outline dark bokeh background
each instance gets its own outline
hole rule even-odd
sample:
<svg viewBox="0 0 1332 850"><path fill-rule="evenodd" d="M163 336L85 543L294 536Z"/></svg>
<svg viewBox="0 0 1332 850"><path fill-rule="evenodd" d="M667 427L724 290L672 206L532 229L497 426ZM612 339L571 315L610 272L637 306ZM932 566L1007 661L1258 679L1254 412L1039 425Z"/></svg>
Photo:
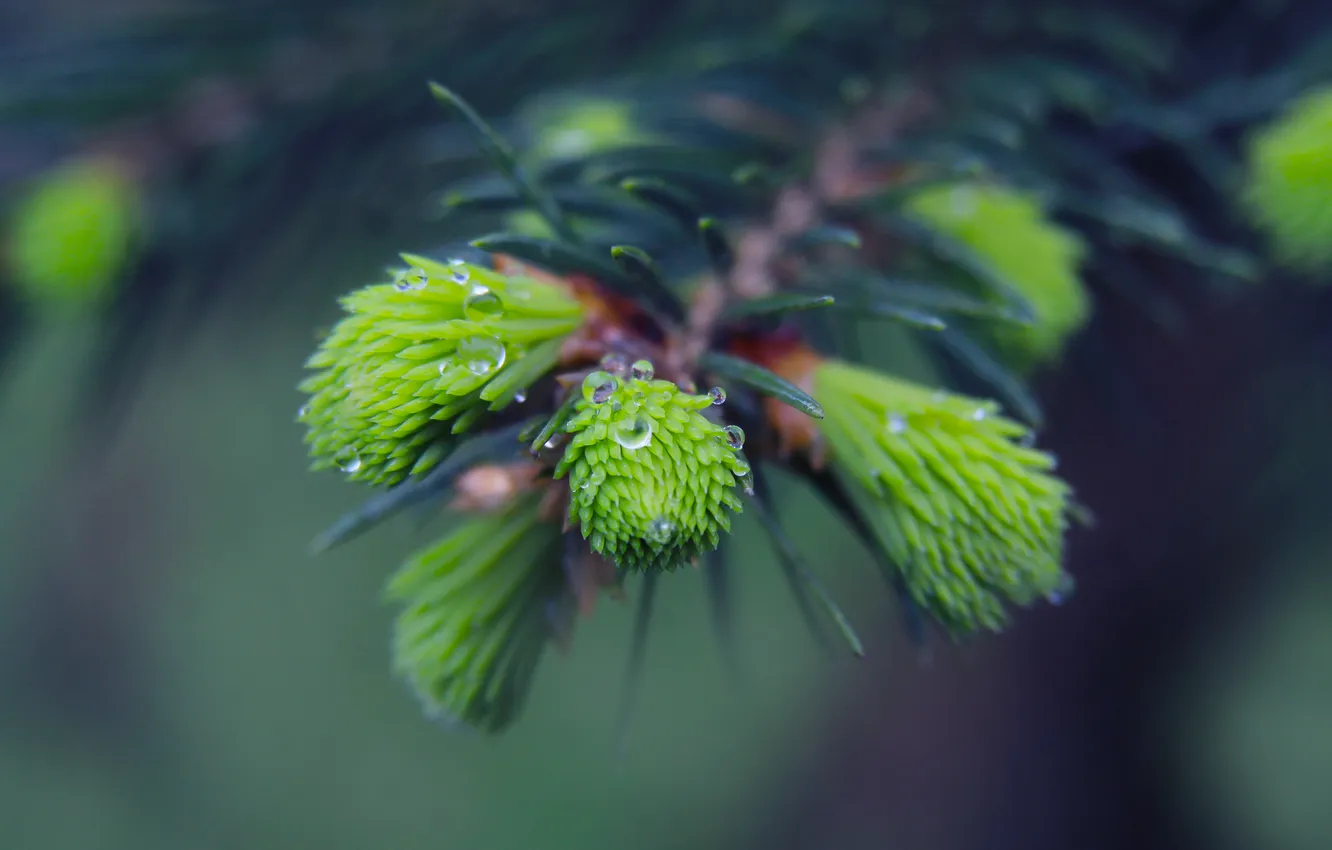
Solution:
<svg viewBox="0 0 1332 850"><path fill-rule="evenodd" d="M1161 848L1312 850L1332 845L1332 531L1325 521L1332 461L1332 302L1288 281L1270 280L1223 299L1197 298L1186 336L1167 335L1132 311L1102 303L1089 345L1110 345L1125 377L1114 391L1074 369L1043 375L1038 386L1050 409L1049 445L1099 521L1072 543L1078 591L1065 605L1021 615L1010 633L916 657L866 556L809 494L786 487L780 505L802 539L819 539L822 571L868 636L866 661L826 660L811 645L760 534L742 520L736 547L744 680L732 681L713 646L700 576L664 584L631 752L617 761L613 733L631 612L606 603L566 656L548 659L525 719L503 739L487 740L432 727L388 669L389 610L378 601L384 575L427 532L409 517L317 560L307 556L308 540L360 497L356 489L305 471L293 389L316 328L334 316L333 296L373 277L395 250L439 238L452 224L422 220L452 136L421 166L415 110L429 108L419 81L447 74L465 45L488 52L494 90L467 94L506 109L513 91L613 70L661 12L626 6L602 21L605 50L575 50L557 3L291 5L289 15L232 7L175 39L175 52L136 51L117 27L150 26L183 8L174 2L69 3L0 6L0 100L41 96L0 132L0 179L17 182L74 150L110 139L182 186L185 208L210 186L193 175L229 144L248 190L217 202L252 229L221 228L134 285L236 287L248 297L210 303L164 336L144 337L141 381L114 394L85 375L102 356L93 317L47 317L22 337L0 329L19 352L0 374L0 846L8 850L206 848L902 848L906 850ZM287 100L265 91L260 63L222 49L225 18L235 43L350 44L326 94ZM128 93L82 124L43 117L42 104L117 85ZM230 108L247 131L180 131L180 109L210 95L198 114L217 120ZM544 27L552 34L542 52L506 41ZM49 66L93 69L46 88ZM392 110L380 98L411 89ZM336 93L362 105L327 106Z"/></svg>

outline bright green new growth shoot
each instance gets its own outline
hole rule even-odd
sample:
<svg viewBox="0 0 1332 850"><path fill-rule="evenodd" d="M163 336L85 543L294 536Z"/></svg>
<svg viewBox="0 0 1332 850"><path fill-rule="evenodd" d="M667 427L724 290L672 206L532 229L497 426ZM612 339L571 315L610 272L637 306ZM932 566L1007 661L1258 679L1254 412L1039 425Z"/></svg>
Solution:
<svg viewBox="0 0 1332 850"><path fill-rule="evenodd" d="M632 103L625 99L605 97L568 96L561 98L541 98L527 110L528 121L534 129L534 139L529 154L537 161L573 158L632 144L645 144L656 140L654 136L636 122Z"/></svg>
<svg viewBox="0 0 1332 850"><path fill-rule="evenodd" d="M965 183L927 188L915 194L906 205L913 218L960 241L998 272L1031 306L1035 317L1032 324L996 323L990 332L1022 369L1058 360L1068 339L1085 325L1090 315L1090 299L1078 271L1087 249L1080 237L1050 221L1036 197L1015 190L986 183Z"/></svg>
<svg viewBox="0 0 1332 850"><path fill-rule="evenodd" d="M1281 260L1294 268L1311 272L1332 270L1332 86L1311 92L1296 102L1278 119L1255 134L1250 140L1248 151L1249 176L1244 199L1250 215L1258 226L1266 232Z"/></svg>
<svg viewBox="0 0 1332 850"><path fill-rule="evenodd" d="M1005 602L1026 605L1044 597L1057 600L1069 587L1061 565L1069 496L1069 486L1049 473L1056 465L1051 455L1026 447L1029 429L998 414L997 404L941 392L843 362L827 360L815 371L815 391L828 413L820 427L832 455L834 471L843 482L863 518L901 572L911 597L954 634L1001 628L1006 622Z"/></svg>
<svg viewBox="0 0 1332 850"><path fill-rule="evenodd" d="M347 315L335 327L306 365L316 371L299 388L312 396L300 412L315 469L339 468L352 479L390 485L430 469L450 450L453 435L462 433L489 411L501 411L556 364L562 339L578 327L583 313L579 304L559 287L531 279L508 276L458 260L444 263L404 254L409 268L396 273L394 282L364 287L341 300Z"/></svg>
<svg viewBox="0 0 1332 850"><path fill-rule="evenodd" d="M414 554L398 571L388 584L387 595L404 606L397 620L394 641L394 666L412 685L431 712L487 732L501 731L519 712L553 630L548 614L566 591L560 564L548 556L559 547L559 526L539 519L539 494L525 494L497 513L470 516L437 542Z"/></svg>
<svg viewBox="0 0 1332 850"><path fill-rule="evenodd" d="M600 369L585 379L573 415L564 429L573 437L554 473L558 479L568 475L571 494L570 519L578 523L592 550L612 560L622 571L671 570L718 546L722 535L730 529L730 512L743 509L734 489L739 479L747 482L751 467L738 453L745 437L738 427L717 425L700 412L725 398L719 389L703 395L687 394L670 381L655 380L652 364L638 360L624 377Z"/></svg>
<svg viewBox="0 0 1332 850"><path fill-rule="evenodd" d="M140 223L141 199L130 177L114 161L76 160L49 172L14 210L12 228L7 240L13 280L23 296L32 303L61 308L96 306L110 296L112 285L130 260Z"/></svg>

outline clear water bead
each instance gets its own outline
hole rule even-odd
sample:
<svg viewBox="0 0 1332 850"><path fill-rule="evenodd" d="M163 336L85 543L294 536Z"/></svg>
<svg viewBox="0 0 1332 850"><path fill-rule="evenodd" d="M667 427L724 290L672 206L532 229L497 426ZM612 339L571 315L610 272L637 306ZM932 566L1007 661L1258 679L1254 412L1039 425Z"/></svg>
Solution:
<svg viewBox="0 0 1332 850"><path fill-rule="evenodd" d="M584 399L593 404L604 404L619 389L620 383L619 378L609 372L599 370L591 373L584 379L582 389Z"/></svg>
<svg viewBox="0 0 1332 850"><path fill-rule="evenodd" d="M1075 589L1075 581L1071 575L1065 573L1060 576L1058 583L1054 589L1047 594L1047 601L1056 606L1063 604L1073 593Z"/></svg>
<svg viewBox="0 0 1332 850"><path fill-rule="evenodd" d="M708 392L712 405L717 406L724 404L727 398L726 391L720 387L712 387Z"/></svg>
<svg viewBox="0 0 1332 850"><path fill-rule="evenodd" d="M505 364L507 353L504 345L498 338L491 336L471 336L460 340L457 349L457 358L469 371L478 376L491 374L499 370Z"/></svg>
<svg viewBox="0 0 1332 850"><path fill-rule="evenodd" d="M460 258L452 258L447 262L451 268L449 274L449 279L455 283L461 284L466 283L470 280L471 273L464 260Z"/></svg>
<svg viewBox="0 0 1332 850"><path fill-rule="evenodd" d="M344 473L353 473L357 471L361 468L363 463L361 458L358 453L351 449L345 449L336 455L334 461Z"/></svg>
<svg viewBox="0 0 1332 850"><path fill-rule="evenodd" d="M655 376L655 371L653 365L649 360L641 359L633 363L631 369L631 374L634 379L645 381L651 381Z"/></svg>
<svg viewBox="0 0 1332 850"><path fill-rule="evenodd" d="M664 517L657 517L649 523L647 534L647 539L652 542L661 545L669 542L676 530L676 524L670 520Z"/></svg>
<svg viewBox="0 0 1332 850"><path fill-rule="evenodd" d="M976 408L971 415L971 419L975 421L982 421L987 418L988 412L983 408Z"/></svg>
<svg viewBox="0 0 1332 850"><path fill-rule="evenodd" d="M629 362L626 356L619 352L611 352L604 356L600 362L601 369L620 377L626 376L629 371Z"/></svg>
<svg viewBox="0 0 1332 850"><path fill-rule="evenodd" d="M735 473L744 493L752 496L754 493L754 479L752 468L749 463L742 458L740 458L735 469Z"/></svg>
<svg viewBox="0 0 1332 850"><path fill-rule="evenodd" d="M905 417L898 413L893 413L889 415L887 423L887 430L892 434L902 434L907 428L907 422Z"/></svg>
<svg viewBox="0 0 1332 850"><path fill-rule="evenodd" d="M524 404L527 400L527 396L526 392L522 391L518 391L514 396L514 402L518 404Z"/></svg>
<svg viewBox="0 0 1332 850"><path fill-rule="evenodd" d="M304 420L308 416L310 409L308 404L300 406L297 412L297 420Z"/></svg>
<svg viewBox="0 0 1332 850"><path fill-rule="evenodd" d="M612 423L610 433L612 439L622 447L629 450L634 450L642 448L650 443L652 438L652 425L650 420L641 413L621 418Z"/></svg>
<svg viewBox="0 0 1332 850"><path fill-rule="evenodd" d="M744 447L745 439L745 432L739 426L733 425L728 425L723 428L723 432L727 445L734 450L738 450Z"/></svg>
<svg viewBox="0 0 1332 850"><path fill-rule="evenodd" d="M399 274L394 284L396 291L403 292L419 291L428 284L428 275L423 269L413 268Z"/></svg>
<svg viewBox="0 0 1332 850"><path fill-rule="evenodd" d="M478 285L473 287L463 301L463 312L466 319L473 321L481 321L488 317L500 314L503 309L503 303L499 296L485 286Z"/></svg>

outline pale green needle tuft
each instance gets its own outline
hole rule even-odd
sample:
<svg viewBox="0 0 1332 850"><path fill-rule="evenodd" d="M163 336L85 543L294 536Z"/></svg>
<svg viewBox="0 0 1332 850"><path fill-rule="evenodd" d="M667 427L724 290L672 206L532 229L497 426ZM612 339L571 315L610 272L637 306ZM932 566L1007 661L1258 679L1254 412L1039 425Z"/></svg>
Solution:
<svg viewBox="0 0 1332 850"><path fill-rule="evenodd" d="M502 409L555 366L563 339L581 324L581 306L557 285L506 275L461 261L442 263L404 254L408 268L397 272L393 282L366 287L341 300L347 315L335 327L306 365L316 371L299 387L311 397L299 413L316 469L339 468L352 479L390 485L431 468L448 453L454 434L463 433L487 412Z"/></svg>
<svg viewBox="0 0 1332 850"><path fill-rule="evenodd" d="M1024 606L1042 598L1058 599L1069 588L1062 564L1070 489L1051 473L1056 463L1051 455L1025 446L1031 435L1025 426L1001 416L995 403L948 394L845 363L828 360L815 371L815 389L828 414L820 426L833 459L833 470L850 492L863 517L898 568L913 599L954 634L1002 628L1007 621L1006 602Z"/></svg>
<svg viewBox="0 0 1332 850"><path fill-rule="evenodd" d="M554 633L549 613L563 603L567 591L559 556L559 525L540 520L540 495L526 494L498 513L470 516L434 544L414 554L389 581L387 596L404 606L396 622L393 648L395 669L408 680L431 712L491 734L501 731L515 719L527 697L541 656Z"/></svg>
<svg viewBox="0 0 1332 850"><path fill-rule="evenodd" d="M1253 135L1248 146L1248 179L1244 199L1250 217L1268 236L1282 261L1297 269L1313 272L1332 270L1332 86L1313 91L1297 101L1279 118Z"/></svg>
<svg viewBox="0 0 1332 850"><path fill-rule="evenodd" d="M527 112L528 123L534 128L534 143L530 153L536 161L576 158L607 150L655 141L655 136L636 122L631 100L605 97L540 98Z"/></svg>
<svg viewBox="0 0 1332 850"><path fill-rule="evenodd" d="M117 163L104 160L76 160L47 173L15 209L7 241L13 280L22 295L31 302L49 307L78 308L98 305L112 295L112 286L131 260L142 211L138 187Z"/></svg>
<svg viewBox="0 0 1332 850"><path fill-rule="evenodd" d="M1050 221L1036 197L1001 186L978 182L939 186L922 190L908 201L907 212L921 222L958 240L997 271L1031 306L1035 317L1032 324L1000 323L991 330L996 342L1008 352L1017 367L1024 369L1059 358L1069 338L1085 325L1090 315L1090 299L1079 272L1087 248L1080 237Z"/></svg>
<svg viewBox="0 0 1332 850"><path fill-rule="evenodd" d="M721 426L700 413L720 401L722 394L691 395L669 381L654 380L652 365L641 360L624 376L605 371L593 372L575 392L583 393L565 430L574 436L556 470L556 477L568 476L571 493L570 519L579 524L592 549L614 562L621 570L671 570L718 546L722 534L730 530L730 514L743 509L735 488L739 481L748 486L749 464L738 453L745 437L737 426Z"/></svg>

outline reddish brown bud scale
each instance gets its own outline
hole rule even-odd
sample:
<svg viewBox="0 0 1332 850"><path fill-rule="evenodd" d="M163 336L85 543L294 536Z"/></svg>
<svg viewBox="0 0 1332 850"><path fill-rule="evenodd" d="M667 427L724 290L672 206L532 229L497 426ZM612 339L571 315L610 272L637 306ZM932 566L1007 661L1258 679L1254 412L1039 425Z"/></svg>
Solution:
<svg viewBox="0 0 1332 850"><path fill-rule="evenodd" d="M793 334L778 333L767 335L749 335L733 340L728 352L765 368L813 396L814 372L825 358ZM780 456L787 457L796 452L807 454L814 468L821 468L825 460L823 444L817 421L788 405L772 398L763 398L762 405L764 414L777 439L777 450Z"/></svg>

